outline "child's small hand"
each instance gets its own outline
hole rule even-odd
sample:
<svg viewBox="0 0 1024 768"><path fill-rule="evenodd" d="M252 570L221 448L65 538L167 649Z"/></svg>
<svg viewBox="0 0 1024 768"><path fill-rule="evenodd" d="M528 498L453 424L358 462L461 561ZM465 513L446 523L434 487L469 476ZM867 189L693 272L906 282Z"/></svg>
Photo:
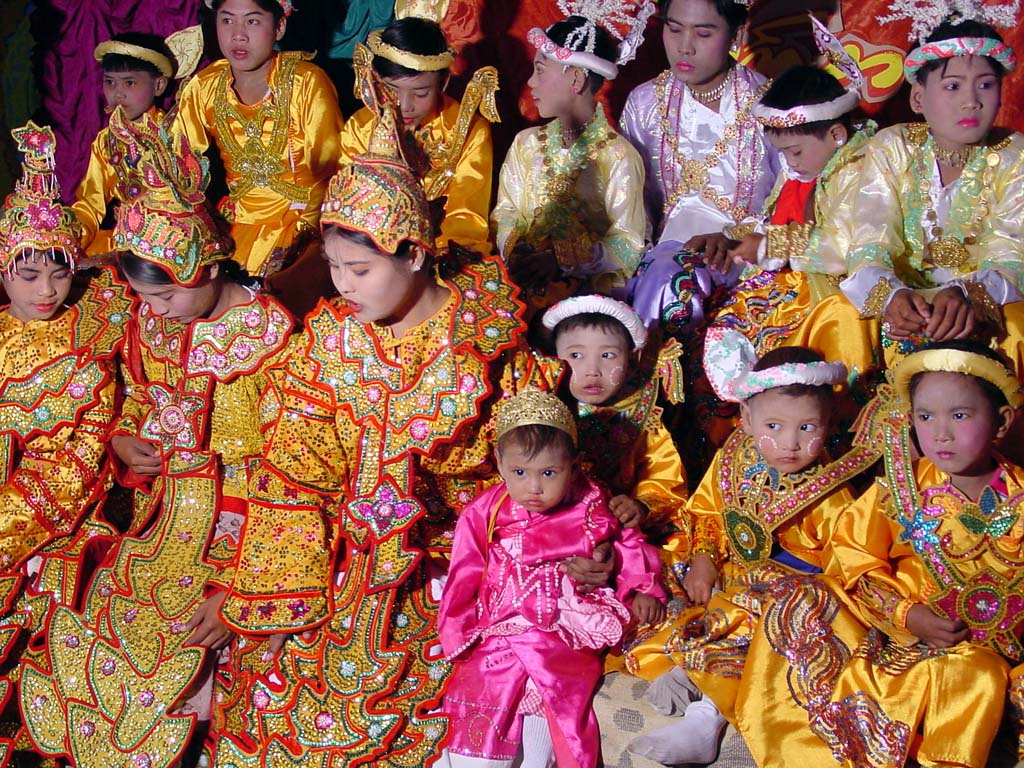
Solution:
<svg viewBox="0 0 1024 768"><path fill-rule="evenodd" d="M710 556L703 554L699 554L691 559L689 569L683 581L683 587L691 601L696 604L706 604L710 598L713 589L718 578L718 571Z"/></svg>
<svg viewBox="0 0 1024 768"><path fill-rule="evenodd" d="M610 542L605 541L596 545L591 558L573 557L566 559L563 565L564 572L577 583L577 591L581 593L591 592L595 588L607 585L611 577L615 563L614 553Z"/></svg>
<svg viewBox="0 0 1024 768"><path fill-rule="evenodd" d="M152 444L135 437L124 435L118 435L111 438L110 444L113 451L129 469L139 475L154 476L160 474L162 464L159 449Z"/></svg>
<svg viewBox="0 0 1024 768"><path fill-rule="evenodd" d="M906 339L913 335L924 333L932 313L931 306L924 297L908 289L899 289L891 297L884 313L883 319L886 332L889 338L899 340Z"/></svg>
<svg viewBox="0 0 1024 768"><path fill-rule="evenodd" d="M743 262L751 264L758 264L758 252L764 235L757 233L751 233L744 236L734 247L729 249L728 254L734 263L738 263Z"/></svg>
<svg viewBox="0 0 1024 768"><path fill-rule="evenodd" d="M938 292L932 301L932 313L924 333L934 341L966 338L973 332L976 322L975 311L959 287L949 287Z"/></svg>
<svg viewBox="0 0 1024 768"><path fill-rule="evenodd" d="M947 648L969 639L970 631L962 621L947 619L938 615L929 606L922 604L917 604L909 609L906 619L906 627L908 631L926 644L934 648Z"/></svg>
<svg viewBox="0 0 1024 768"><path fill-rule="evenodd" d="M728 256L728 250L736 241L730 241L723 233L709 233L707 234L694 236L685 244L687 249L694 253L703 253L704 261L708 268L723 273L728 272L731 266L731 261Z"/></svg>
<svg viewBox="0 0 1024 768"><path fill-rule="evenodd" d="M666 611L664 604L660 601L648 595L642 594L636 594L633 599L631 612L633 617L640 624L656 625L660 623L665 619Z"/></svg>
<svg viewBox="0 0 1024 768"><path fill-rule="evenodd" d="M650 511L646 504L623 494L612 497L607 505L612 513L625 528L633 528L642 526L650 516Z"/></svg>

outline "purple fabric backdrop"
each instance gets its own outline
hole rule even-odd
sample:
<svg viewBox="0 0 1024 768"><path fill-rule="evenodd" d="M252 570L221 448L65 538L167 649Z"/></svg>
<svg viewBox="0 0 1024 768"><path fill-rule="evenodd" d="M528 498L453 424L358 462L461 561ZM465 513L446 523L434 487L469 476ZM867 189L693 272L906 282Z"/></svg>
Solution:
<svg viewBox="0 0 1024 768"><path fill-rule="evenodd" d="M57 29L45 31L53 36L40 57L42 102L58 139L58 155L57 170L64 198L70 201L87 165L90 143L106 121L103 106L101 70L93 57L95 46L115 34L130 31L166 35L199 22L202 0L45 0L39 4L44 15L56 12Z"/></svg>

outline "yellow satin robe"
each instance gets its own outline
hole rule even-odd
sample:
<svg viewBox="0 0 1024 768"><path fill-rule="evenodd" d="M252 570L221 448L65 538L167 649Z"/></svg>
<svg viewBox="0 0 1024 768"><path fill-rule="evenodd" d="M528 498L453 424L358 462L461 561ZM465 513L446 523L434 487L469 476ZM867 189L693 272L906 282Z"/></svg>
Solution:
<svg viewBox="0 0 1024 768"><path fill-rule="evenodd" d="M141 186L126 195L125 185L131 185L131 177L135 175L135 169L128 168L122 163L116 166L110 151L109 128L102 128L91 144L89 162L85 174L76 191L76 200L71 206L83 228L82 247L90 254L103 254L112 251L112 231L100 229L110 203L114 200L124 201L125 197L141 194ZM153 106L143 119L162 120L165 113Z"/></svg>
<svg viewBox="0 0 1024 768"><path fill-rule="evenodd" d="M761 266L750 266L713 323L739 330L754 344L759 356L779 346L806 346L824 355L825 359L845 362L849 368L863 372L874 365L879 354L878 322L871 318L861 318L856 308L838 291L838 283L846 272L846 257L854 227L853 212L855 200L860 191L860 173L866 146L876 130L871 122L837 150L818 178L814 192L814 221L803 224L763 225L766 249ZM765 204L769 218L785 180L782 175Z"/></svg>
<svg viewBox="0 0 1024 768"><path fill-rule="evenodd" d="M901 507L887 481L879 480L847 510L835 531L832 542L837 574L852 594L864 618L878 630L873 643L849 660L835 691L836 701L856 694L876 702L890 722L902 723L904 748L923 766L984 766L1003 713L1010 663L994 649L977 641L966 641L948 649L935 651L922 644L907 630L906 619L910 607L944 605L946 589L916 549L913 541L932 541L948 553L976 553L945 562L966 582L987 572L1005 581L1018 580L1024 553L1024 516L1020 515L1024 490L1024 469L1000 460L1008 500L1015 500L1015 507L983 513L950 485L948 476L923 457L912 468L923 499L923 512ZM1008 593L994 585L1004 604ZM995 532L991 527L1001 522L1008 523ZM875 765L903 765L898 760ZM957 611L972 610L957 602ZM1020 584L1011 593L1021 596ZM1020 626L1010 629L1019 638ZM968 528L968 517L977 518Z"/></svg>
<svg viewBox="0 0 1024 768"><path fill-rule="evenodd" d="M256 276L275 271L290 256L289 249L301 234L311 238L319 232L320 209L330 177L336 172L343 122L333 84L321 69L305 60L305 54L290 52L276 54L268 74L268 95L255 105L242 104L235 93L229 62L219 59L200 72L182 88L176 124L188 138L194 151L203 152L215 142L225 165L229 195L220 207L230 222L236 249L234 258Z"/></svg>
<svg viewBox="0 0 1024 768"><path fill-rule="evenodd" d="M442 172L450 179L434 196L444 198L444 213L437 242L438 250L444 250L451 241L471 250L489 254L493 250L490 239L488 218L492 189L493 163L493 146L489 122L477 112L472 115L461 153L456 164L449 169L440 169L439 165L462 129L459 123L461 103L443 94L440 109L412 133L415 141L425 153L434 172ZM342 131L339 164L343 165L366 151L376 118L365 106L349 118Z"/></svg>

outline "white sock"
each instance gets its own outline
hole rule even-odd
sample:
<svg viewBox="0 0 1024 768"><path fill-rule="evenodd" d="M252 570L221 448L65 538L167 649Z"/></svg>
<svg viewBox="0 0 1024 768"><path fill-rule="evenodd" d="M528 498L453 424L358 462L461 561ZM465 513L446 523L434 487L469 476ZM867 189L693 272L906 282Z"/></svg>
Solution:
<svg viewBox="0 0 1024 768"><path fill-rule="evenodd" d="M679 667L674 667L656 679L649 687L644 697L649 704L659 713L666 716L681 715L690 703L700 699L702 694L699 690L690 680L685 671Z"/></svg>
<svg viewBox="0 0 1024 768"><path fill-rule="evenodd" d="M710 699L702 698L689 705L684 716L679 722L638 737L628 745L628 751L644 756L666 765L689 763L707 765L718 757L720 737L726 722Z"/></svg>
<svg viewBox="0 0 1024 768"><path fill-rule="evenodd" d="M524 715L522 731L522 761L515 764L517 768L552 768L554 764L554 752L551 736L546 718L534 715Z"/></svg>
<svg viewBox="0 0 1024 768"><path fill-rule="evenodd" d="M434 764L432 768L512 768L514 761L494 760L483 758L465 756L452 754L447 750L444 750L440 759Z"/></svg>

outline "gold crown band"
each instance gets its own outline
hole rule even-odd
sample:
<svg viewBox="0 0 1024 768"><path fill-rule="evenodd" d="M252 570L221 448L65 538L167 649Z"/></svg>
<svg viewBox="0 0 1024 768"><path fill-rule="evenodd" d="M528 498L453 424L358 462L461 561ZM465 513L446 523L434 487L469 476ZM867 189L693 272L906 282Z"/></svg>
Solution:
<svg viewBox="0 0 1024 768"><path fill-rule="evenodd" d="M977 377L989 382L1000 390L1006 398L1009 405L1015 409L1020 407L1024 401L1021 383L1013 371L1003 364L980 354L951 349L930 349L910 354L896 368L893 375L893 383L898 393L906 402L910 403L910 382L916 374L927 372L945 372L958 373Z"/></svg>
<svg viewBox="0 0 1024 768"><path fill-rule="evenodd" d="M553 427L568 434L572 440L574 446L577 445L577 432L576 421L569 409L562 401L552 394L535 388L527 388L502 403L496 419L496 438L500 440L505 434L519 427L531 425L540 425Z"/></svg>
<svg viewBox="0 0 1024 768"><path fill-rule="evenodd" d="M367 39L367 44L373 54L405 68L421 72L432 72L439 71L449 68L454 61L454 54L451 49L437 55L422 55L409 52L398 48L382 41L381 32L377 30L370 33Z"/></svg>
<svg viewBox="0 0 1024 768"><path fill-rule="evenodd" d="M175 70L174 64L168 57L154 50L125 42L112 40L104 42L98 45L94 52L94 59L101 62L104 56L112 54L126 56L146 62L156 67L164 77L172 78Z"/></svg>

